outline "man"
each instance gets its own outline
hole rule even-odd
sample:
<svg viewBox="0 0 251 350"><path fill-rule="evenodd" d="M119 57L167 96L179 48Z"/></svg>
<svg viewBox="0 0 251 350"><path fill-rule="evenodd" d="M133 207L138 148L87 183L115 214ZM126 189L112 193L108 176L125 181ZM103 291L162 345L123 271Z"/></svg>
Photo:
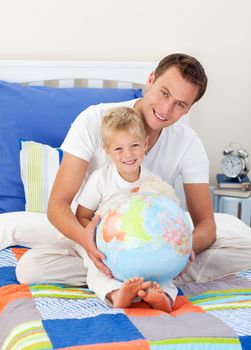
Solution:
<svg viewBox="0 0 251 350"><path fill-rule="evenodd" d="M208 183L208 160L204 149L198 137L193 130L178 121L204 94L207 84L207 78L201 64L193 57L183 54L173 54L164 58L159 64L155 71L150 74L146 86L146 92L143 98L122 103L110 104L103 104L90 107L79 115L72 126L62 146L65 153L52 190L48 208L48 219L67 237L83 246L90 257L98 268L110 277L112 272L102 263L103 254L97 250L94 241L94 232L99 219L95 217L91 223L85 228L79 223L71 209L72 201L79 190L87 173L102 165L107 161L102 147L100 131L100 122L103 115L108 109L120 106L133 107L139 112L144 123L149 140L144 165L172 185L178 175L182 176L188 209L194 225L193 236L193 250L197 254L208 248L216 239L215 225ZM69 243L64 246L30 251L20 261L17 272L19 280L24 283L41 282L54 282L81 285L86 281L81 260Z"/></svg>

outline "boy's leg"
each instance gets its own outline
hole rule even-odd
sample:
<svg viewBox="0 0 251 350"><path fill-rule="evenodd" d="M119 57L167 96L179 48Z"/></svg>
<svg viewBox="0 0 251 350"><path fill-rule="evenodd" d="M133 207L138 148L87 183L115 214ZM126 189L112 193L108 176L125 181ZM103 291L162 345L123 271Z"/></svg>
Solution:
<svg viewBox="0 0 251 350"><path fill-rule="evenodd" d="M43 245L38 248L34 248L26 252L20 259L17 265L16 270L17 279L21 283L25 283L29 284L34 283L56 283L65 284L73 286L82 286L86 284L86 276L87 272L84 266L82 259L74 248L75 243L70 245L69 242L60 242L58 243L52 243L48 245Z"/></svg>
<svg viewBox="0 0 251 350"><path fill-rule="evenodd" d="M161 289L162 288L165 294L169 296L171 302L171 306L173 306L175 303L178 292L178 290L177 288L172 281L169 281L161 285Z"/></svg>
<svg viewBox="0 0 251 350"><path fill-rule="evenodd" d="M111 303L106 297L109 293L120 288L122 284L121 282L112 278L110 278L97 269L97 268L94 263L93 263L89 257L87 257L87 264L88 268L87 275L87 284L89 289L95 292L96 296L103 301L110 305L111 305Z"/></svg>
<svg viewBox="0 0 251 350"><path fill-rule="evenodd" d="M111 306L111 302L106 298L107 294L114 290L116 290L120 288L122 284L121 282L114 279L110 278L97 269L97 268L90 258L86 252L83 247L78 244L76 244L75 248L79 255L81 256L84 266L87 270L87 282L88 288L94 292L99 299L105 302Z"/></svg>
<svg viewBox="0 0 251 350"><path fill-rule="evenodd" d="M98 270L91 260L88 257L88 265L87 282L89 289L93 290L97 297L109 305L120 308L125 308L130 307L134 300L134 299L138 297L139 292L146 294L146 290L151 286L151 281L144 281L143 278L137 277L132 278L125 281L121 282L113 278L108 277Z"/></svg>
<svg viewBox="0 0 251 350"><path fill-rule="evenodd" d="M142 295L142 299L147 303L152 306L152 308L167 312L169 312L168 313L172 311L172 306L174 305L178 291L175 285L170 281L162 285L162 287L157 283L156 282L152 282L152 284L150 288L146 291L145 295ZM139 292L139 296L141 296L140 294Z"/></svg>

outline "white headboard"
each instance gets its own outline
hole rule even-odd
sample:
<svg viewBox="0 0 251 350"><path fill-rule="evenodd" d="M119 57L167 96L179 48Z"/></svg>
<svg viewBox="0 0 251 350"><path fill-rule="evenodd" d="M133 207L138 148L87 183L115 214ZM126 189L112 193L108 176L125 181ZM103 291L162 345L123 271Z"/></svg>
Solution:
<svg viewBox="0 0 251 350"><path fill-rule="evenodd" d="M101 61L43 61L23 60L19 61L13 60L0 60L0 79L10 82L28 83L41 82L49 80L60 80L59 87L68 86L74 86L74 80L84 79L88 81L87 87L102 87L105 81L114 81L118 82L117 87L129 87L136 84L144 85L149 75L157 66L157 62L123 62Z"/></svg>

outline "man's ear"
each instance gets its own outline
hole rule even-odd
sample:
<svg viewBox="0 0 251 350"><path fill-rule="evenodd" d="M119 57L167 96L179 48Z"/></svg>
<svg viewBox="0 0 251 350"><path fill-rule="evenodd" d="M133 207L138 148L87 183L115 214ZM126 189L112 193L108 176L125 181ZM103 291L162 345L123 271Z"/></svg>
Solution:
<svg viewBox="0 0 251 350"><path fill-rule="evenodd" d="M155 71L152 71L149 76L146 83L146 88L150 87L153 83L155 79Z"/></svg>

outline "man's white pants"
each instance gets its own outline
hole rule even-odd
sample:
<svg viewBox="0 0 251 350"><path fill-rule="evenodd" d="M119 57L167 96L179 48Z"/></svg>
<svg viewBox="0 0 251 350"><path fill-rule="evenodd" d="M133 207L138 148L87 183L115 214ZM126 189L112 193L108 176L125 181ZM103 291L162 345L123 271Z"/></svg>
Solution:
<svg viewBox="0 0 251 350"><path fill-rule="evenodd" d="M210 248L196 256L195 260L184 276L178 278L176 282L191 281L201 282L212 280L233 273L251 269L251 228L235 217L225 214L216 214L217 236L217 240ZM73 286L84 286L87 282L87 270L83 265L83 260L75 248L76 243L67 239L55 243L45 244L30 250L24 254L18 262L16 272L19 283L60 283Z"/></svg>

